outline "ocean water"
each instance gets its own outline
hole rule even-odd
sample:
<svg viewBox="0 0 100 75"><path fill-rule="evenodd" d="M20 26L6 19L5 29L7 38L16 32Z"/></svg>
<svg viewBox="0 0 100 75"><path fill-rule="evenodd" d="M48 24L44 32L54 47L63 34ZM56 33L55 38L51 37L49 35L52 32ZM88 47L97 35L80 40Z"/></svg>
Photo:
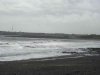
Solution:
<svg viewBox="0 0 100 75"><path fill-rule="evenodd" d="M33 38L35 39L29 38L9 37L0 37L0 61L9 61L24 60L32 59L45 58L51 57L66 56L72 56L72 55L76 56L74 55L79 56L88 56L99 55L94 51L92 51L88 48L100 48L100 41L94 40L80 40L64 39L53 39L37 38Z"/></svg>

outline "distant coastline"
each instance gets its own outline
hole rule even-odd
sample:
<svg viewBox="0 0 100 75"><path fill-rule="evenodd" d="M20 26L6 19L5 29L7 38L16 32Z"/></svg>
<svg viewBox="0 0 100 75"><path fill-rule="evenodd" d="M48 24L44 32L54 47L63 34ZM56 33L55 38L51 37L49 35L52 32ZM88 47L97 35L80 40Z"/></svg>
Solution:
<svg viewBox="0 0 100 75"><path fill-rule="evenodd" d="M100 35L92 34L87 35L89 34L70 34L56 33L36 33L22 32L14 32L4 31L0 31L0 35L5 35L7 37L21 37L34 38L50 38L63 39L87 39L88 40L89 39L100 40Z"/></svg>

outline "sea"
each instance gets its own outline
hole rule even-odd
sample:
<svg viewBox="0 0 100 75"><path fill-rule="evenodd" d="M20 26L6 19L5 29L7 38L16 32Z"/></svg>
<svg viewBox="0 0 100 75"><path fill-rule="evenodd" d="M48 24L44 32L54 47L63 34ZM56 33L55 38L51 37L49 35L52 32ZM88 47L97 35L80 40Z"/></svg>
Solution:
<svg viewBox="0 0 100 75"><path fill-rule="evenodd" d="M88 56L95 56L100 55L94 50L92 49L95 48L100 48L100 40L90 40L74 39L57 39L41 38L33 38L17 37L6 37L2 35L1 37L0 35L0 61L17 61L35 59L42 59L42 60L44 59L53 60L48 58L55 58L55 61L58 56L58 58L60 57L64 57L62 56L76 58Z"/></svg>

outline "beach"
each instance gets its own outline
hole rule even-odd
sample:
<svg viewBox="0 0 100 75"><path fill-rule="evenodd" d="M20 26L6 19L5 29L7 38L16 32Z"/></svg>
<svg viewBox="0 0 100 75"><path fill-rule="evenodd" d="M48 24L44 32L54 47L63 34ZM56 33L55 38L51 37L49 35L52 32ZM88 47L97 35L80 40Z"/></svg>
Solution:
<svg viewBox="0 0 100 75"><path fill-rule="evenodd" d="M9 37L5 37L5 38L0 37L0 75L100 75L100 41L98 40L85 40L67 39L55 39L37 38L27 38Z"/></svg>
<svg viewBox="0 0 100 75"><path fill-rule="evenodd" d="M0 75L99 75L100 73L100 56L91 56L89 57L74 58L58 59L54 60L38 61L34 60L18 61L4 62L0 62Z"/></svg>

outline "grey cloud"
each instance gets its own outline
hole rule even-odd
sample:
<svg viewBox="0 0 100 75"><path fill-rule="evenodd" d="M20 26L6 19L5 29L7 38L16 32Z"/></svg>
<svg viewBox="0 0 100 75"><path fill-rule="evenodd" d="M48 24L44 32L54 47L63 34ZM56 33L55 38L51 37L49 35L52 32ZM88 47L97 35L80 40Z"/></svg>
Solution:
<svg viewBox="0 0 100 75"><path fill-rule="evenodd" d="M100 27L99 25L100 23L98 20L100 19L100 0L0 0L0 27L3 27L0 29L4 29L5 30L4 26L8 28L9 31L9 25L6 24L17 25L15 29L17 30L18 29L22 28L23 31L30 31L50 32L63 32L65 33L70 32L68 33L74 32L78 33L80 28L80 32L83 33L81 32L86 33L81 29L85 29L89 26L91 30L91 34L92 32L92 30L97 33L96 30L97 29L99 29ZM87 28L86 32L88 33L90 33ZM41 28L40 30L38 27L39 25ZM55 28L58 27L58 29ZM29 29L30 27L30 30L27 30ZM94 28L96 29L93 29Z"/></svg>
<svg viewBox="0 0 100 75"><path fill-rule="evenodd" d="M39 0L29 0L31 1L27 0L13 0L15 1L11 0L7 1L6 0L2 0L1 3L1 8L0 12L1 11L5 13L12 14L19 14L19 12L26 15L26 14L39 15L61 15L78 14L80 14L78 13L83 14L88 11L89 12L93 13L95 12L100 13L100 9L99 11L100 8L96 6L98 5L94 4L96 3L99 1L97 0L95 0L95 3L94 2L94 0L53 0L55 1L47 0L41 0L43 1Z"/></svg>

